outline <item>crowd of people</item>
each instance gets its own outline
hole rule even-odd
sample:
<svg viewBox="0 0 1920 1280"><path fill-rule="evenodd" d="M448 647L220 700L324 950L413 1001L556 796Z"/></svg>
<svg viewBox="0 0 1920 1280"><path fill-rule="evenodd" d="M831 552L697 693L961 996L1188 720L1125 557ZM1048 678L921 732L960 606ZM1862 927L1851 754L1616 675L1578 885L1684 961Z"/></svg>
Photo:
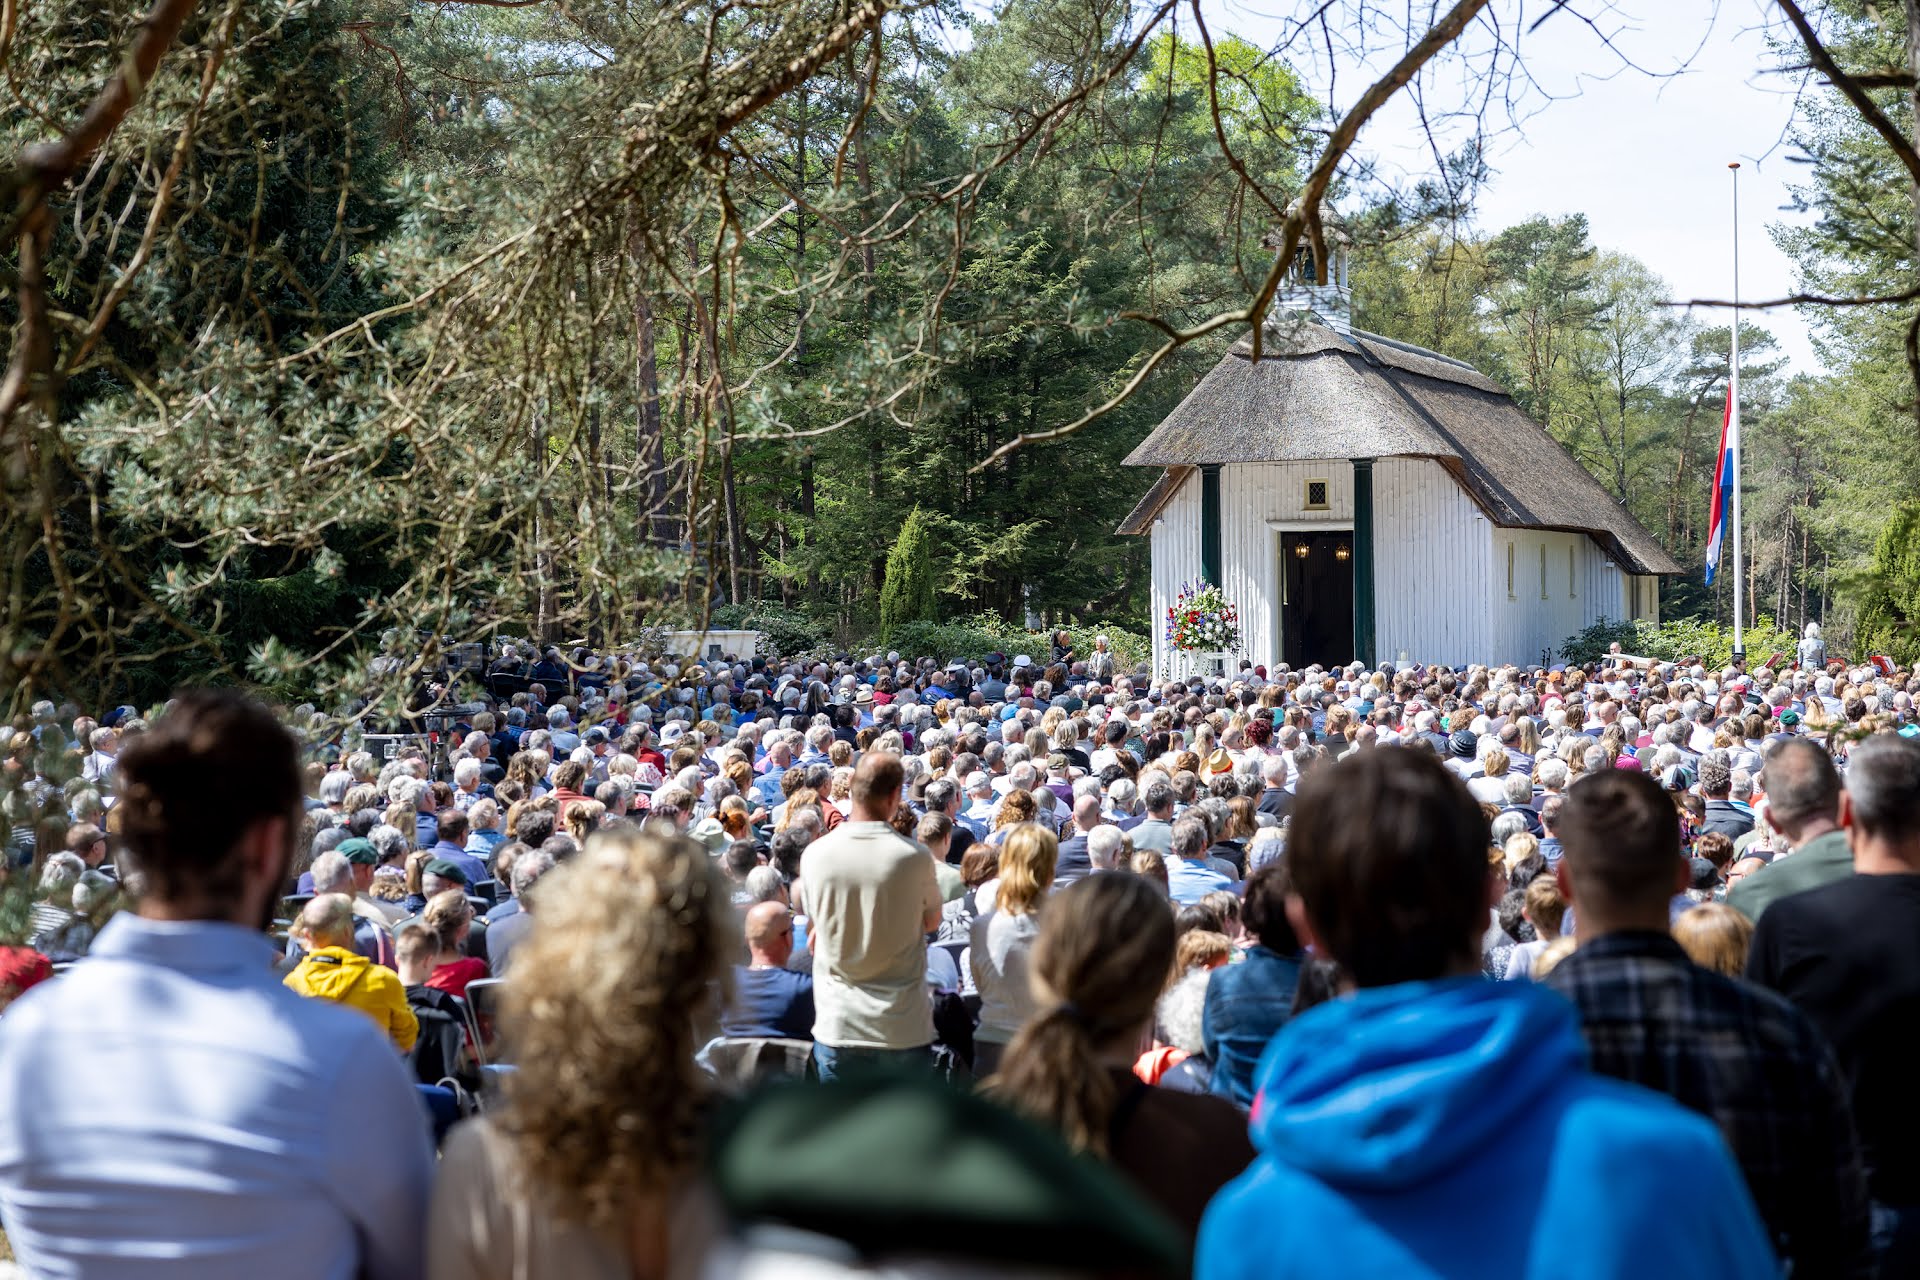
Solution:
<svg viewBox="0 0 1920 1280"><path fill-rule="evenodd" d="M510 686L441 718L441 741L368 737L304 707L277 713L233 691L188 690L150 715L39 704L11 730L0 780L7 829L0 1012L0 1227L32 1276L664 1277L896 1267L1261 1279L1310 1275L1863 1277L1920 1274L1920 1107L1903 1079L1920 1025L1920 675L1890 666L1656 663L1615 654L1588 666L1261 668L1206 678L1122 671L1104 642L1078 656L1062 636L1048 654L948 663L891 653L799 661L512 653L491 666Z"/></svg>

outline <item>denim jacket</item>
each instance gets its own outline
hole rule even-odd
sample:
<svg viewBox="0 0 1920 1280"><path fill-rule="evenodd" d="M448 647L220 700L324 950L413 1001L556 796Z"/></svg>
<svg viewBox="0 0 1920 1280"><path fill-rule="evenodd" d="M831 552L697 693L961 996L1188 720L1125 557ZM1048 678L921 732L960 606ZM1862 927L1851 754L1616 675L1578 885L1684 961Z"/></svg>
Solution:
<svg viewBox="0 0 1920 1280"><path fill-rule="evenodd" d="M1288 1020L1302 966L1300 955L1284 955L1257 944L1248 950L1242 963L1220 967L1209 978L1203 1009L1202 1035L1203 1051L1212 1065L1211 1092L1245 1109L1252 1104L1254 1069L1271 1038Z"/></svg>

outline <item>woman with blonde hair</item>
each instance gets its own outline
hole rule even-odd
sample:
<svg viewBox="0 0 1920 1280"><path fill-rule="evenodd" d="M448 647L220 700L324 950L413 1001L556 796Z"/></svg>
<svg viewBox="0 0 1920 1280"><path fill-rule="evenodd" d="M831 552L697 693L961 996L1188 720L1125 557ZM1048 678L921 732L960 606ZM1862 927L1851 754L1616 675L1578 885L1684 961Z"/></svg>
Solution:
<svg viewBox="0 0 1920 1280"><path fill-rule="evenodd" d="M598 830L606 814L606 806L595 800L579 800L569 804L562 814L562 822L566 833L582 845L592 833Z"/></svg>
<svg viewBox="0 0 1920 1280"><path fill-rule="evenodd" d="M424 985L463 998L471 981L487 977L489 970L486 961L462 954L461 948L468 938L474 917L473 908L462 888L445 889L428 900L421 922L436 943L432 972Z"/></svg>
<svg viewBox="0 0 1920 1280"><path fill-rule="evenodd" d="M501 1017L521 1065L506 1081L505 1107L457 1127L448 1140L428 1221L428 1280L660 1280L696 1275L717 1227L716 1215L698 1189L709 1084L696 1062L696 1018L738 947L726 888L706 851L694 841L618 831L597 833L580 856L541 879L539 923L518 947Z"/></svg>
<svg viewBox="0 0 1920 1280"><path fill-rule="evenodd" d="M1540 749L1538 724L1531 716L1521 715L1513 722L1517 732L1516 740L1507 748L1511 765L1531 775Z"/></svg>
<svg viewBox="0 0 1920 1280"><path fill-rule="evenodd" d="M997 885L992 909L974 920L970 933L970 967L982 1000L975 1038L974 1072L978 1076L989 1076L997 1069L1001 1054L1034 1008L1027 977L1027 958L1039 930L1039 914L1055 875L1058 846L1057 836L1034 822L1011 827L999 853Z"/></svg>
<svg viewBox="0 0 1920 1280"><path fill-rule="evenodd" d="M1221 1098L1148 1087L1133 1075L1132 1066L1152 1041L1156 1003L1175 956L1174 925L1164 897L1138 875L1105 874L1079 880L1052 898L1030 958L1031 996L1037 1008L1005 1051L999 1074L986 1086L996 1097L1059 1131L1072 1146L1107 1160L1192 1237L1208 1199L1253 1159L1243 1114Z"/></svg>
<svg viewBox="0 0 1920 1280"><path fill-rule="evenodd" d="M1705 902L1689 908L1673 922L1672 931L1675 940L1695 964L1725 976L1739 978L1744 972L1754 932L1754 924L1739 910L1721 902Z"/></svg>

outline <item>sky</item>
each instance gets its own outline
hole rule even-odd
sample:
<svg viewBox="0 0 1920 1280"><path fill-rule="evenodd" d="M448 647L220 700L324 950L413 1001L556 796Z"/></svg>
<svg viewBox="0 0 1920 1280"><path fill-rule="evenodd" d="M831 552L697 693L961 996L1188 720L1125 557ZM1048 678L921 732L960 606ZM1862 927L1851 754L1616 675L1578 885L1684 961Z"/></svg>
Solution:
<svg viewBox="0 0 1920 1280"><path fill-rule="evenodd" d="M1783 296L1795 290L1793 265L1768 236L1769 224L1807 220L1784 208L1803 172L1783 138L1801 77L1767 71L1780 60L1766 46L1772 5L1752 0L1615 0L1597 23L1613 42L1612 51L1589 26L1560 13L1523 38L1526 66L1537 83L1522 105L1523 123L1495 139L1489 152L1494 178L1477 198L1474 224L1490 233L1538 214L1586 213L1595 245L1635 256L1668 282L1673 300L1729 298L1733 289L1732 193L1728 162L1740 161L1740 293L1745 301ZM1416 176L1431 169L1426 144L1410 101L1401 94L1363 131L1357 150L1375 158L1385 170ZM1212 26L1270 46L1281 27L1272 15L1295 11L1285 0L1203 0ZM1804 320L1790 308L1747 317L1774 332L1794 372L1820 372ZM1361 67L1342 65L1335 102L1343 110L1365 85ZM1725 312L1694 311L1704 323L1724 323ZM1527 22L1548 6L1536 0L1524 11ZM1510 16L1516 6L1496 1L1494 8ZM1319 73L1295 63L1312 83ZM1439 101L1445 74L1429 101Z"/></svg>

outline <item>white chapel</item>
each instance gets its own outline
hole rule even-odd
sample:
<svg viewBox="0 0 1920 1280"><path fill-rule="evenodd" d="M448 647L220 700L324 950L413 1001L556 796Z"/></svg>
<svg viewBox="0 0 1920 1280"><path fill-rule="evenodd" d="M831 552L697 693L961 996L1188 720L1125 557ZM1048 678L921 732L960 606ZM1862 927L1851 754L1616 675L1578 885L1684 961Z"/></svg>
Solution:
<svg viewBox="0 0 1920 1280"><path fill-rule="evenodd" d="M1243 657L1264 664L1420 662L1456 666L1476 662L1547 663L1563 640L1599 619L1657 618L1659 578L1682 570L1644 527L1495 383L1461 361L1351 328L1346 244L1329 243L1328 283L1320 286L1303 251L1266 327L1258 360L1245 337L1125 459L1127 465L1159 467L1161 474L1119 530L1151 538L1155 670L1164 668L1166 611L1185 581L1217 582L1240 610Z"/></svg>

